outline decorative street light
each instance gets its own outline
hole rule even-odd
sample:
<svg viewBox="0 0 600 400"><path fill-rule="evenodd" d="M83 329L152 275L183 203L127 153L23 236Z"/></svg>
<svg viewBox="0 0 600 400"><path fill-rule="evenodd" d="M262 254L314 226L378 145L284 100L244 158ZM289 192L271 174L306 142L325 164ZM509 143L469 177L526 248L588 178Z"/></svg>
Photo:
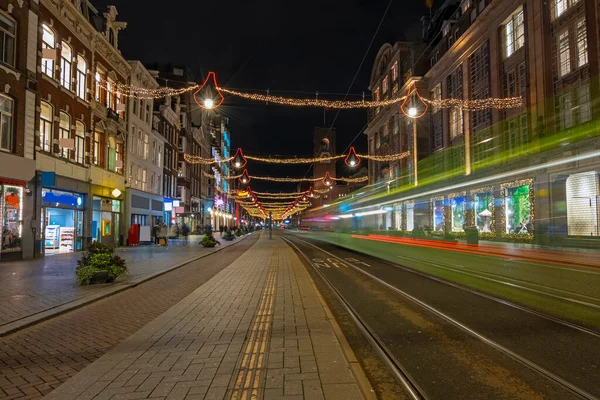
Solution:
<svg viewBox="0 0 600 400"><path fill-rule="evenodd" d="M214 106L214 101L210 98L208 98L204 100L204 107L207 109L212 109Z"/></svg>
<svg viewBox="0 0 600 400"><path fill-rule="evenodd" d="M354 167L358 166L361 162L360 158L356 152L354 147L350 147L350 149L348 155L345 160L346 165L351 166L349 167Z"/></svg>

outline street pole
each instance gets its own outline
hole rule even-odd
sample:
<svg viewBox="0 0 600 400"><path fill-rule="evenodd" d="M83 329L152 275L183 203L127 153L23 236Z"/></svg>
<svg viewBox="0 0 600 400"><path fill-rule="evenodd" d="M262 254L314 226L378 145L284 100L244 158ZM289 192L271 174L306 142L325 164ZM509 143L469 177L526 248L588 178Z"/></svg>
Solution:
<svg viewBox="0 0 600 400"><path fill-rule="evenodd" d="M272 231L273 225L272 216L272 212L269 212L269 239L272 239Z"/></svg>
<svg viewBox="0 0 600 400"><path fill-rule="evenodd" d="M413 118L413 166L414 182L414 186L417 186L418 182L417 173L418 152L417 151L417 120Z"/></svg>

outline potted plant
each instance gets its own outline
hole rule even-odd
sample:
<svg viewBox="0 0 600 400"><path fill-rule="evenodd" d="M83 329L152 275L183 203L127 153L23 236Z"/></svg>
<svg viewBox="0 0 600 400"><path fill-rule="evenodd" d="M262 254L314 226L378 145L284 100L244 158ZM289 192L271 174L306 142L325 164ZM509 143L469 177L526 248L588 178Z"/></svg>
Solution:
<svg viewBox="0 0 600 400"><path fill-rule="evenodd" d="M203 247L208 248L212 248L216 246L219 242L216 240L212 234L212 231L208 231L203 237L200 243Z"/></svg>
<svg viewBox="0 0 600 400"><path fill-rule="evenodd" d="M235 235L230 231L232 230L227 229L224 233L222 237L224 240L231 241L235 239Z"/></svg>
<svg viewBox="0 0 600 400"><path fill-rule="evenodd" d="M120 276L124 275L127 271L125 260L114 254L114 246L107 245L97 242L92 242L89 246L87 250L78 262L78 266L76 269L77 282L81 285L96 284L112 282Z"/></svg>
<svg viewBox="0 0 600 400"><path fill-rule="evenodd" d="M238 229L237 229L235 234L237 237L241 237L243 233L242 234L242 229L240 228Z"/></svg>

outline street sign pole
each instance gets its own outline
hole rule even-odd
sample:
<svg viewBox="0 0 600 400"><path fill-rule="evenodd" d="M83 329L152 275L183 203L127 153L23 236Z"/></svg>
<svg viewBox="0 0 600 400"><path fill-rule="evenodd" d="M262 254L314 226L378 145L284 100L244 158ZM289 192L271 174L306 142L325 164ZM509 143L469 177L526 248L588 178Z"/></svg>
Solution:
<svg viewBox="0 0 600 400"><path fill-rule="evenodd" d="M272 239L273 221L272 220L272 212L269 212L269 239Z"/></svg>

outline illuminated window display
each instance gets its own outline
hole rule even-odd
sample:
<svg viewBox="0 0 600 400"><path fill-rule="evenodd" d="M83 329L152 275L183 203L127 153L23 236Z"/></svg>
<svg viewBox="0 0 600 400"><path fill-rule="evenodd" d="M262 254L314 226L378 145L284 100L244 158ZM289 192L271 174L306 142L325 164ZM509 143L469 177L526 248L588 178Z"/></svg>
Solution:
<svg viewBox="0 0 600 400"><path fill-rule="evenodd" d="M494 232L493 214L494 212L494 201L491 189L472 194L473 196L473 207L475 220L475 224L479 232L486 233L490 233Z"/></svg>
<svg viewBox="0 0 600 400"><path fill-rule="evenodd" d="M465 223L465 197L461 197L463 196L451 199L451 224L452 232L462 232L464 231L463 227Z"/></svg>
<svg viewBox="0 0 600 400"><path fill-rule="evenodd" d="M23 197L23 187L8 185L0 185L2 196L0 203L0 225L2 228L2 239L1 252L21 251L22 233L22 219Z"/></svg>
<svg viewBox="0 0 600 400"><path fill-rule="evenodd" d="M433 231L440 232L444 231L444 197L436 198L431 200L432 204L432 213Z"/></svg>
<svg viewBox="0 0 600 400"><path fill-rule="evenodd" d="M522 182L511 185L507 187L503 185L504 201L504 228L506 234L511 234L522 235L533 234L532 215L532 209L533 207L531 199L531 182L529 181L526 183Z"/></svg>

